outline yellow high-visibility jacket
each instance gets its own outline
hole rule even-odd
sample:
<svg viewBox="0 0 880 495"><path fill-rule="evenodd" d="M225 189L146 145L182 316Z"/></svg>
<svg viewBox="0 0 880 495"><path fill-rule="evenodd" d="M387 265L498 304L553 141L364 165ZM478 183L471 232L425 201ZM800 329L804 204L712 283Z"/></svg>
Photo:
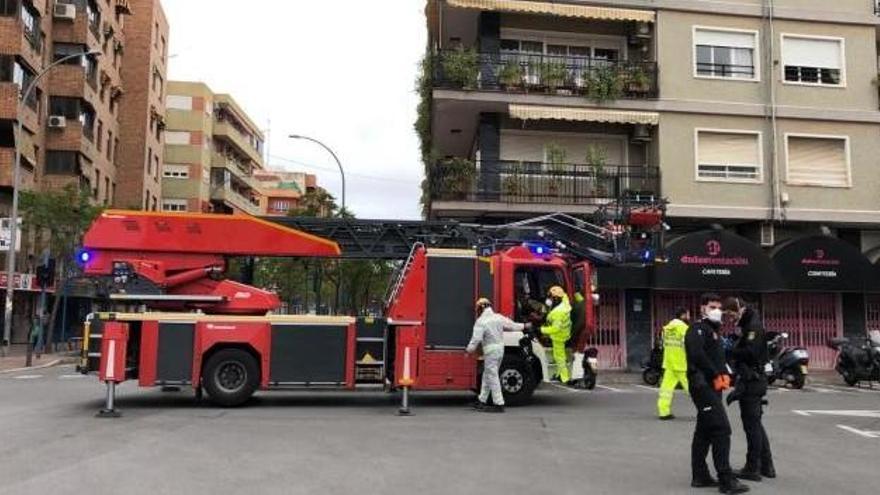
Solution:
<svg viewBox="0 0 880 495"><path fill-rule="evenodd" d="M664 348L663 357L663 368L672 371L687 371L687 359L684 344L685 336L689 326L684 321L677 319L672 319L663 329L663 344Z"/></svg>
<svg viewBox="0 0 880 495"><path fill-rule="evenodd" d="M571 335L572 324L571 317L572 308L567 296L563 296L561 303L555 307L551 309L547 315L545 325L541 327L541 333L548 336L554 341L560 341L564 342L568 341Z"/></svg>

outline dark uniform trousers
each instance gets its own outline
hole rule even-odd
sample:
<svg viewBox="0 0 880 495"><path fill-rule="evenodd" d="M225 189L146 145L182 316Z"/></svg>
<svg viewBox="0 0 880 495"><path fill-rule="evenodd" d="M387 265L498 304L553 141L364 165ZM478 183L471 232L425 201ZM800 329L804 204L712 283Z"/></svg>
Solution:
<svg viewBox="0 0 880 495"><path fill-rule="evenodd" d="M708 385L702 375L694 374L689 377L690 385L690 394L697 410L697 416L696 427L692 443L692 475L695 480L705 480L711 477L706 461L711 446L714 465L720 482L724 483L733 478L729 460L731 428L726 412L722 403L722 394Z"/></svg>
<svg viewBox="0 0 880 495"><path fill-rule="evenodd" d="M740 400L740 414L747 442L746 470L759 471L763 468L772 467L772 455L768 438L762 423L764 397L767 391L767 380L765 374L761 373L754 376L748 381L743 395Z"/></svg>

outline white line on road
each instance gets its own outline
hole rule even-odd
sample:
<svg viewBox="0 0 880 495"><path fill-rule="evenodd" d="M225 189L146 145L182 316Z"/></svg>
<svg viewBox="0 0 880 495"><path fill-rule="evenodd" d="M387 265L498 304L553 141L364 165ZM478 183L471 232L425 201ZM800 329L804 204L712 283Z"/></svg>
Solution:
<svg viewBox="0 0 880 495"><path fill-rule="evenodd" d="M804 416L810 416L810 415L807 411L797 410L793 410L792 412L799 415Z"/></svg>
<svg viewBox="0 0 880 495"><path fill-rule="evenodd" d="M836 390L847 392L866 393L870 394L880 392L880 389L869 389L857 387L848 387L837 385L828 385Z"/></svg>
<svg viewBox="0 0 880 495"><path fill-rule="evenodd" d="M549 384L559 389L574 393L579 393L582 391L573 388L562 385L555 383L551 383Z"/></svg>
<svg viewBox="0 0 880 495"><path fill-rule="evenodd" d="M840 391L836 390L818 387L812 386L814 387L808 387L807 391L808 390L814 391L820 393L833 393L831 394L841 393Z"/></svg>
<svg viewBox="0 0 880 495"><path fill-rule="evenodd" d="M651 387L646 385L638 384L633 385L638 388L643 389L656 393L660 390L656 387Z"/></svg>
<svg viewBox="0 0 880 495"><path fill-rule="evenodd" d="M43 375L21 375L13 377L14 379L23 380L27 380L38 379L43 377Z"/></svg>
<svg viewBox="0 0 880 495"><path fill-rule="evenodd" d="M64 374L66 375L62 375L58 376L58 379L62 380L77 379L85 378L85 375L79 374Z"/></svg>
<svg viewBox="0 0 880 495"><path fill-rule="evenodd" d="M865 431L854 428L849 426L843 425L838 424L837 427L849 432L856 434L863 437L872 439L876 438L880 438L880 432L872 431Z"/></svg>
<svg viewBox="0 0 880 495"><path fill-rule="evenodd" d="M618 393L630 393L630 391L618 388L608 386L604 385L596 385L597 388L599 388L613 392Z"/></svg>
<svg viewBox="0 0 880 495"><path fill-rule="evenodd" d="M805 416L817 415L836 416L856 417L863 418L869 418L880 419L880 410L793 410L792 412Z"/></svg>

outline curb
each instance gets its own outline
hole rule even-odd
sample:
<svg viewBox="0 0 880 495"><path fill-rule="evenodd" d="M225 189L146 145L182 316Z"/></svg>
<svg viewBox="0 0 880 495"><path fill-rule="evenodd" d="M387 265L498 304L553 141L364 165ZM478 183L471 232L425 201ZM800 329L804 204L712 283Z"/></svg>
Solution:
<svg viewBox="0 0 880 495"><path fill-rule="evenodd" d="M69 364L73 362L70 358L59 358L42 365L4 370L0 370L0 375L14 373L24 371L44 369L56 366L65 364Z"/></svg>

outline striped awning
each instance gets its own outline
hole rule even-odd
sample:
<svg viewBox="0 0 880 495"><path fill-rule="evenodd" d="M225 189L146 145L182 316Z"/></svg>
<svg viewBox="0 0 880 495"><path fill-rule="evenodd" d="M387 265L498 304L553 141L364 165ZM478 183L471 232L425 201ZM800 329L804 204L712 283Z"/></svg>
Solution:
<svg viewBox="0 0 880 495"><path fill-rule="evenodd" d="M615 110L530 105L510 104L509 109L510 117L521 120L553 120L631 124L659 125L659 114L654 112L643 112Z"/></svg>
<svg viewBox="0 0 880 495"><path fill-rule="evenodd" d="M28 163L33 167L37 167L36 150L31 134L26 130L19 134L15 126L14 134L16 138L16 145L20 152L22 159Z"/></svg>
<svg viewBox="0 0 880 495"><path fill-rule="evenodd" d="M522 0L447 0L448 5L461 8L477 9L487 11L517 12L524 13L555 15L565 17L626 21L655 22L655 13L651 11L605 7L579 5Z"/></svg>

